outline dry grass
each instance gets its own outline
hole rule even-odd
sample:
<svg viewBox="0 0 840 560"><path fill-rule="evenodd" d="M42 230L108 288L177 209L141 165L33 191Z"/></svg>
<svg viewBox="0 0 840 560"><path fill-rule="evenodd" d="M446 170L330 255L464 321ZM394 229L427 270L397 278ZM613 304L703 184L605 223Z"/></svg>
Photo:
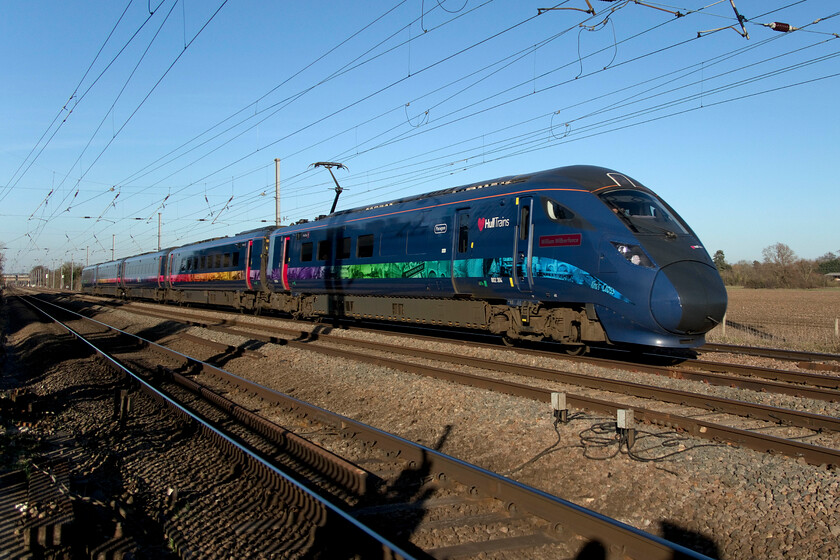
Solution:
<svg viewBox="0 0 840 560"><path fill-rule="evenodd" d="M840 353L840 341L835 332L835 323L840 317L840 288L804 290L730 288L728 290L729 301L725 334L722 325L707 334L707 341L758 346L769 346L812 351Z"/></svg>

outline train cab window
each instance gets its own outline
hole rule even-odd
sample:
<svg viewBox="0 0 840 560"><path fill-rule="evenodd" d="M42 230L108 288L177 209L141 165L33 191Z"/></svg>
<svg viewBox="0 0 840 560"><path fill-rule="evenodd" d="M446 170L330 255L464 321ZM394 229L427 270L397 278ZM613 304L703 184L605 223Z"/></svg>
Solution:
<svg viewBox="0 0 840 560"><path fill-rule="evenodd" d="M374 234L359 236L357 242L357 258L369 258L373 256L374 250Z"/></svg>
<svg viewBox="0 0 840 560"><path fill-rule="evenodd" d="M238 267L239 265L239 253L237 252L232 254L232 266L234 267Z"/></svg>
<svg viewBox="0 0 840 560"><path fill-rule="evenodd" d="M662 233L667 235L688 234L688 228L679 216L653 195L647 192L638 190L622 189L599 194L600 198L612 209L615 214L636 231L647 233Z"/></svg>
<svg viewBox="0 0 840 560"><path fill-rule="evenodd" d="M351 249L352 237L345 237L340 240L337 252L337 259L345 259L350 258L351 254Z"/></svg>
<svg viewBox="0 0 840 560"><path fill-rule="evenodd" d="M572 220L575 216L573 212L552 199L546 198L542 198L543 209L548 217L553 221L562 223L569 220Z"/></svg>
<svg viewBox="0 0 840 560"><path fill-rule="evenodd" d="M329 260L331 256L332 249L331 248L331 243L328 239L323 241L319 241L317 247L317 260Z"/></svg>
<svg viewBox="0 0 840 560"><path fill-rule="evenodd" d="M301 245L301 255L300 260L303 262L307 262L312 261L313 257L313 242L308 242Z"/></svg>
<svg viewBox="0 0 840 560"><path fill-rule="evenodd" d="M466 252L469 248L469 214L461 213L459 217L458 248L458 252L462 253Z"/></svg>

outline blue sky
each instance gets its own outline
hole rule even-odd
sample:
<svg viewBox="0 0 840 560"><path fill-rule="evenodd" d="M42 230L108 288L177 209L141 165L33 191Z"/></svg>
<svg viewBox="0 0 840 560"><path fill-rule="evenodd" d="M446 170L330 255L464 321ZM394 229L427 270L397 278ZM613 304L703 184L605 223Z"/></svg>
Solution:
<svg viewBox="0 0 840 560"><path fill-rule="evenodd" d="M350 169L335 172L346 189L337 208L342 209L481 180L574 164L594 164L617 169L651 187L686 219L711 253L722 248L729 262L761 260L761 249L782 241L804 259L840 251L840 197L835 169L840 143L840 6L833 0L736 0L750 39L743 37L730 2L712 0L641 4L590 0L596 15L585 12L587 0L558 3L564 9L537 14L548 2L485 0L330 2L261 2L241 0L80 1L4 2L0 31L0 240L5 248L6 272L26 272L38 264L110 260L113 242L117 258L157 249L159 213L162 246L178 245L275 223L275 158L281 158L281 213L284 223L328 213L334 195L328 172L310 167L316 161L340 161ZM785 22L801 29L782 34L762 24Z"/></svg>

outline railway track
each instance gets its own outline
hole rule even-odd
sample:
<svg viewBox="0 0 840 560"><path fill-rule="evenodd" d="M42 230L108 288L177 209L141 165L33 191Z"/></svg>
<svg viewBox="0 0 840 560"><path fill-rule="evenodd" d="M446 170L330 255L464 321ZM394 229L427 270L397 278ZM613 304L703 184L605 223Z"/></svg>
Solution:
<svg viewBox="0 0 840 560"><path fill-rule="evenodd" d="M701 352L720 353L730 353L777 359L795 362L823 362L827 361L840 362L840 355L828 353L801 351L782 349L744 346L727 344L713 343L708 343L697 349Z"/></svg>
<svg viewBox="0 0 840 560"><path fill-rule="evenodd" d="M255 472L286 500L302 511L315 511L315 519L308 521L321 529L338 527L336 535L360 534L365 558L375 549L384 557L467 557L500 550L520 550L530 557L572 556L581 547L600 543L608 557L659 558L702 558L692 551L443 454L265 388L147 340L120 332L120 357L105 358L127 376L126 363L154 365L162 360L134 356L142 348L149 348L172 364L165 368L145 366L152 373L132 378L156 399L171 402L173 393L189 392L173 405L180 415L221 446L245 472ZM256 406L237 404L232 389L238 393L256 395L265 406L282 409L287 415L328 426L345 440L359 441L353 462L348 462L281 427L252 411ZM193 378L198 370L227 387L225 395ZM292 475L282 471L271 459L281 455L297 467ZM498 538L465 541L459 534L502 535ZM103 330L112 328L96 320L93 338L104 339ZM127 393L120 393L120 412L127 410ZM236 424L233 432L223 433L219 427ZM196 414L212 402L214 411ZM471 531L459 532L452 527L470 527ZM260 443L243 445L256 436ZM321 538L331 539L331 533L321 533ZM249 433L241 432L243 424L248 426ZM66 326L76 337L83 335Z"/></svg>
<svg viewBox="0 0 840 560"><path fill-rule="evenodd" d="M199 434L210 441L226 459L217 462L202 460L205 478L220 478L220 483L236 479L235 491L240 498L213 511L195 511L191 516L187 512L199 502L187 488L170 488L170 515L164 519L165 530L172 549L181 557L205 557L223 553L227 549L216 547L218 541L226 541L225 533L231 526L240 530L253 522L251 515L266 515L270 504L275 511L268 525L283 531L285 539L259 538L240 548L239 554L299 554L311 546L318 535L331 536L344 543L343 551L351 556L412 559L426 557L405 550L356 520L270 459L280 446L297 448L299 458L318 454L311 447L301 452L301 442L279 429L261 421L219 395L202 391L185 377L173 372L161 376L162 369L156 369L157 375L150 376L146 368L126 367L124 355L154 344L96 322L93 331L86 334L55 316L62 309L45 310L43 302L29 303L41 314L58 324L79 341L94 351L123 377L129 389L120 389L115 401L115 415L121 424L127 425L138 400L137 389L176 416L188 434ZM332 470L323 474L352 488L354 474L358 478L359 470L334 457L330 463ZM189 398L184 394L183 387L202 399ZM243 415L247 420L233 423L232 419ZM207 527L207 515L216 529ZM329 537L321 543L330 543Z"/></svg>
<svg viewBox="0 0 840 560"><path fill-rule="evenodd" d="M682 390L560 370L554 367L537 367L484 358L471 358L465 354L422 350L410 346L367 342L356 339L330 336L327 331L316 332L278 326L261 325L257 327L239 318L209 319L205 313L167 310L163 312L148 308L134 309L135 312L269 343L276 343L446 380L550 403L551 394L559 390L508 379L497 379L486 375L486 371L600 391L590 396L570 392L566 394L568 406L616 416L618 410L632 409L636 419L663 427L678 429L697 437L739 445L758 450L798 457L817 465L840 465L840 440L831 434L840 432L840 419L832 416L708 395L705 390ZM572 360L608 368L619 367L676 379L683 379L718 385L827 401L838 401L840 391L832 388L805 385L801 380L816 377L816 381L836 387L837 378L760 368L736 369L749 372L753 379L694 370L703 363L692 362L690 366L657 366L583 357ZM776 426L799 427L784 437L762 431ZM722 417L718 422L698 419L698 412L704 410ZM682 409L664 411L653 405L656 401L679 405ZM783 383L761 379L759 375L777 378L795 379L797 383ZM827 441L825 445L806 443L800 439L815 436ZM432 364L451 364L482 372L472 373ZM615 393L646 400L630 402L614 398ZM520 351L532 356L549 357L542 351ZM750 420L734 421L720 413ZM389 356L405 356L409 361Z"/></svg>
<svg viewBox="0 0 840 560"><path fill-rule="evenodd" d="M563 360L573 363L586 363L604 367L643 372L678 379L688 379L710 384L742 388L835 402L840 398L840 376L832 373L840 373L840 356L832 354L802 353L781 350L715 345L722 352L735 352L740 348L742 354L769 357L787 356L801 368L824 372L814 373L760 366L696 359L683 356L676 359L672 356L652 354L615 359L587 356L569 356L554 350L542 350L538 348L512 348L505 350L529 356ZM500 349L498 342L482 342L482 340L499 338L478 333L447 333L447 342L477 348ZM272 331L284 336L295 335L304 336L312 330L312 322L300 321L301 329L279 328ZM426 334L430 330L409 326L398 329L412 333L413 338L437 341L438 337ZM194 320L206 326L202 314L195 312L172 311L174 317L180 316L188 322ZM169 311L163 314L152 306L137 312L156 317L169 316ZM82 296L88 301L107 306L114 306L112 299ZM228 317L223 325L233 326L250 324L246 321ZM755 383L742 377L750 377L783 382L783 384ZM807 357L837 362L827 364L811 360L800 362ZM835 389L835 391L809 390L808 387ZM383 333L382 329L363 329L372 332ZM119 307L139 305L120 303ZM467 340L453 339L456 334ZM667 361L666 365L650 363Z"/></svg>

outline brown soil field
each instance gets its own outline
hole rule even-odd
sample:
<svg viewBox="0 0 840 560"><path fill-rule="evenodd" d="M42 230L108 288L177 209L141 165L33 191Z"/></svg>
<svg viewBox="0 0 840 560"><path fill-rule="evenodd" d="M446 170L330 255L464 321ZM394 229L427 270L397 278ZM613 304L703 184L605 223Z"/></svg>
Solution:
<svg viewBox="0 0 840 560"><path fill-rule="evenodd" d="M707 335L707 341L762 346L772 346L792 349L840 353L840 339L837 335L836 326L840 316L840 288L807 290L767 289L750 289L728 287L727 291L729 299L726 318L727 324L725 330L722 325L714 329Z"/></svg>

